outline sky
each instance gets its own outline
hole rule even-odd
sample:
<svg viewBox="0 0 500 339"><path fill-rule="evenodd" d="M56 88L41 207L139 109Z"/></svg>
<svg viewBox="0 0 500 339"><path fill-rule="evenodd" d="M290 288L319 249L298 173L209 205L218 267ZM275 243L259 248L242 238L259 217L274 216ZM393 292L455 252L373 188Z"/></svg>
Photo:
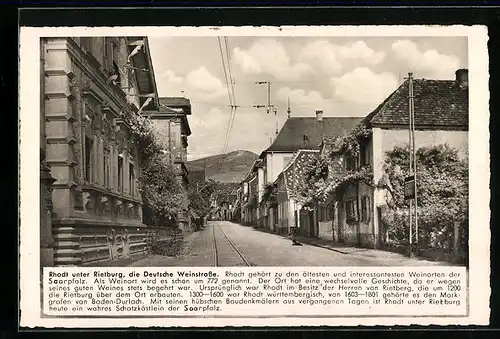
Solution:
<svg viewBox="0 0 500 339"><path fill-rule="evenodd" d="M291 116L315 116L316 110L323 110L325 116L365 116L379 104L402 83L411 71L415 78L438 79L454 79L456 69L468 68L467 38L463 37L337 37L227 37L227 39L214 37L165 37L148 37L159 96L184 96L192 101L192 115L188 117L192 133L189 138L188 155L189 160L237 150L247 150L259 153L269 146L277 128L281 128L287 117L287 102L290 102ZM228 91L232 86L226 80L225 73L229 76L228 64L223 67L220 45L225 62L229 61L233 82L236 109L226 148L225 142L230 114L230 101ZM258 81L271 81L271 104L277 107L277 114L267 114L266 109L252 106L267 104L267 86L254 83Z"/></svg>

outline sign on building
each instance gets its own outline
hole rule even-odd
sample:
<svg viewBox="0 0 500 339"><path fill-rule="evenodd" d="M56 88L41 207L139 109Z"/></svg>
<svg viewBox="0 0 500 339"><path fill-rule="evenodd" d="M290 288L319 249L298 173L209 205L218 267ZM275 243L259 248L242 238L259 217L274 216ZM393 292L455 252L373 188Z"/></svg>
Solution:
<svg viewBox="0 0 500 339"><path fill-rule="evenodd" d="M406 200L413 199L415 196L415 184L414 177L413 175L405 178L404 187L404 199Z"/></svg>

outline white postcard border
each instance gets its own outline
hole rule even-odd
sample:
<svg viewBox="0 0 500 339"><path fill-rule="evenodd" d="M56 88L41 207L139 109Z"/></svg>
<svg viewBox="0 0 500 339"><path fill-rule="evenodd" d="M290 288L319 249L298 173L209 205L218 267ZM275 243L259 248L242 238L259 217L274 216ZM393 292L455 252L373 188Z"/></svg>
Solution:
<svg viewBox="0 0 500 339"><path fill-rule="evenodd" d="M487 30L484 26L324 26L286 26L280 27L67 27L20 27L20 83L19 87L20 151L20 307L21 313L20 326L33 327L149 327L153 326L172 327L279 326L329 326L439 324L444 325L488 324L489 319L490 277L490 238L489 181L490 177L489 162L489 108ZM470 222L475 232L470 232L470 262L469 297L470 313L468 318L441 318L437 317L421 318L292 318L226 318L222 319L204 318L169 318L167 324L165 320L140 318L126 319L107 319L85 318L75 319L41 318L39 254L39 179L39 93L40 89L39 70L39 38L46 36L78 36L83 35L101 36L105 35L176 36L335 36L391 37L418 36L468 36L469 83L472 91L469 102L470 116L469 121L470 211Z"/></svg>

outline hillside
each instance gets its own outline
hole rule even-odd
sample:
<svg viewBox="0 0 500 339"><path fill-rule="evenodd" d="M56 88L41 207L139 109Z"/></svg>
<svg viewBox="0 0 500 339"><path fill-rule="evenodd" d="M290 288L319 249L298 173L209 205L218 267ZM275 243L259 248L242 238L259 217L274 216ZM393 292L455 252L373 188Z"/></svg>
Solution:
<svg viewBox="0 0 500 339"><path fill-rule="evenodd" d="M188 167L190 170L205 169L206 179L211 179L222 182L239 182L244 179L244 178L250 169L253 163L258 157L258 155L252 152L243 150L239 150L225 154L220 154L204 158L193 160L188 162Z"/></svg>

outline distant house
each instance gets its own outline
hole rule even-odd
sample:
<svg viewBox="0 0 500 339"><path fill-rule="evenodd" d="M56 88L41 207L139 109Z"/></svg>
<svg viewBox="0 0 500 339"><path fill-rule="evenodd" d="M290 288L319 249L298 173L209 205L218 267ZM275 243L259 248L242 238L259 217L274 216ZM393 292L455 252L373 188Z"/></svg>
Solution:
<svg viewBox="0 0 500 339"><path fill-rule="evenodd" d="M416 149L445 143L459 151L459 156L465 158L468 154L468 70L463 69L456 71L456 80L439 80L417 79L413 80L415 123L415 143ZM323 215L323 218L319 217L318 236L367 247L380 247L385 240L383 227L380 221L382 206L386 205L385 190L372 187L359 181L348 186L341 197L316 210L316 215ZM376 109L365 117L361 123L371 130L371 135L361 144L359 155L353 158L346 152L339 161L343 161L346 170L356 170L363 166L370 166L373 171L373 177L375 184L382 178L385 153L397 146L408 146L409 130L408 98L409 88L407 80L381 103ZM322 144L321 154L324 156L333 145L333 139L325 138Z"/></svg>
<svg viewBox="0 0 500 339"><path fill-rule="evenodd" d="M264 162L260 159L257 159L253 164L248 173L242 182L241 185L243 193L242 196L241 219L242 223L248 225L257 225L258 215L258 210L259 194L262 194L259 191L259 174L262 178L263 172L262 167Z"/></svg>
<svg viewBox="0 0 500 339"><path fill-rule="evenodd" d="M161 97L159 100L159 110L144 110L142 114L151 118L160 132L167 140L166 145L170 160L174 166L178 175L186 187L189 181L189 171L187 165L187 156L188 138L191 134L191 131L188 120L188 115L191 115L191 105L189 99L173 97Z"/></svg>
<svg viewBox="0 0 500 339"><path fill-rule="evenodd" d="M292 117L288 118L271 146L262 152L259 157L260 162L259 170L257 170L258 188L258 204L262 200L263 186L268 183L274 183L280 174L299 150L319 150L319 146L324 136L336 136L342 134L346 130L353 128L362 119L355 117L323 117L323 111L318 110L315 117ZM261 226L269 228L273 228L277 223L275 210L262 207L256 210L257 223Z"/></svg>
<svg viewBox="0 0 500 339"><path fill-rule="evenodd" d="M298 227L299 234L312 236L317 232L314 228L313 211L303 208L306 201L300 194L300 188L303 183L302 179L310 163L319 156L319 150L299 150L284 169L282 173L278 176L276 183L278 190L277 225L276 233L289 233L292 227Z"/></svg>

